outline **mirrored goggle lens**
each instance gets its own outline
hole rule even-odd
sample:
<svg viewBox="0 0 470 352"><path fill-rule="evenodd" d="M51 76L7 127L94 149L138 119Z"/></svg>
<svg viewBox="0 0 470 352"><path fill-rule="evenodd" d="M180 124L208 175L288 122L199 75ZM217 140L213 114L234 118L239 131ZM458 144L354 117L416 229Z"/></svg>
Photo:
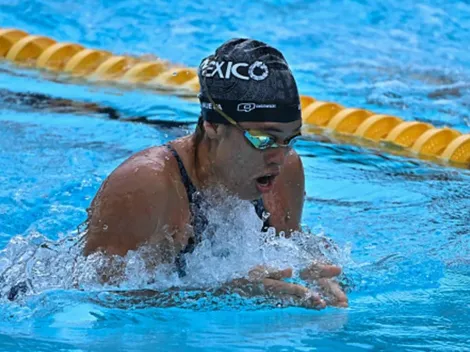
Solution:
<svg viewBox="0 0 470 352"><path fill-rule="evenodd" d="M248 132L245 132L245 136L252 145L257 149L261 149L274 148L279 147L275 140L272 136L262 135L253 135Z"/></svg>

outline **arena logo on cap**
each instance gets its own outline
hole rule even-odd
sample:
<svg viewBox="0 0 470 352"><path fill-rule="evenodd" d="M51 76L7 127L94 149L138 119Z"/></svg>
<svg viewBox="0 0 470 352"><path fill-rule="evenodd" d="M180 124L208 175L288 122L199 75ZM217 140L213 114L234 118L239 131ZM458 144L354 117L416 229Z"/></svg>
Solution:
<svg viewBox="0 0 470 352"><path fill-rule="evenodd" d="M237 78L243 80L248 80L252 79L258 81L263 80L267 78L269 74L269 70L266 64L260 61L256 61L251 64L244 62L221 61L217 61L206 59L201 65L201 74L206 77L210 78L216 75L222 79L230 79L232 75ZM240 72L240 68L248 68L247 73L249 75L245 75ZM262 72L259 75L258 72Z"/></svg>
<svg viewBox="0 0 470 352"><path fill-rule="evenodd" d="M274 109L278 106L275 104L264 104L246 103L241 103L237 105L237 111L242 112L250 112L255 109Z"/></svg>

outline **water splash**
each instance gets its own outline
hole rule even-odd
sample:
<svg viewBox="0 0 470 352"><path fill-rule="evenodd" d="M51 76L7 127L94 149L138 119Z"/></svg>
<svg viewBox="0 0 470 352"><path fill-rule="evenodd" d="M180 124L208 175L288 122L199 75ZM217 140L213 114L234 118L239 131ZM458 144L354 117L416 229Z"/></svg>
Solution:
<svg viewBox="0 0 470 352"><path fill-rule="evenodd" d="M332 242L320 234L315 235L307 231L294 233L289 239L283 233L277 234L273 228L264 233L260 232L262 221L255 213L251 203L228 196L208 197L204 207L209 224L200 242L192 253L186 254L187 275L179 278L174 262L160 263L157 267L154 262L166 249L149 246L143 246L137 250L128 252L125 256L106 256L100 252L94 253L86 257L82 255L85 234L72 233L58 241L52 241L42 234L35 232L25 236L14 237L0 254L0 276L1 284L0 293L2 301L24 302L28 297L40 295L48 290L73 290L92 292L107 292L110 296L114 290L125 294L136 290L142 292L149 290L153 292L144 296L152 298L158 292L158 298L153 301L164 306L171 302L185 306L185 297L194 302L198 296L200 303L213 301L206 295L201 297L201 291L214 290L231 280L247 277L249 271L259 264L279 269L292 268L295 273L316 261L344 263L349 260L348 251L333 246ZM168 295L160 294L169 290ZM234 299L227 296L228 302Z"/></svg>

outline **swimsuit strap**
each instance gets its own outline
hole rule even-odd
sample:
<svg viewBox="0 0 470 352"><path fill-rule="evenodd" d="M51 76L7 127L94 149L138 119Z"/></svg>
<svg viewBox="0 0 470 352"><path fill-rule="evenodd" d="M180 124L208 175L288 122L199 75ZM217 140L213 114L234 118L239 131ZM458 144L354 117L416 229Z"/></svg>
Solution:
<svg viewBox="0 0 470 352"><path fill-rule="evenodd" d="M251 202L253 203L256 213L261 220L263 220L263 223L262 232L266 232L270 226L269 221L269 217L265 218L264 220L265 215L267 212L264 205L263 198L260 198Z"/></svg>
<svg viewBox="0 0 470 352"><path fill-rule="evenodd" d="M175 149L169 144L167 144L167 148L171 151L177 162L184 187L185 187L189 203L193 203L193 195L196 191L196 189L189 176L183 163L181 158Z"/></svg>
<svg viewBox="0 0 470 352"><path fill-rule="evenodd" d="M200 210L201 206L201 198L193 195L196 193L196 189L189 176L180 156L174 148L169 144L166 144L167 148L171 151L177 162L182 182L186 190L191 216L191 224L193 228L193 237L190 237L187 244L178 254L175 259L175 264L177 268L179 276L182 277L186 275L186 262L184 256L184 254L193 252L196 245L201 241L201 237L208 224L208 220Z"/></svg>

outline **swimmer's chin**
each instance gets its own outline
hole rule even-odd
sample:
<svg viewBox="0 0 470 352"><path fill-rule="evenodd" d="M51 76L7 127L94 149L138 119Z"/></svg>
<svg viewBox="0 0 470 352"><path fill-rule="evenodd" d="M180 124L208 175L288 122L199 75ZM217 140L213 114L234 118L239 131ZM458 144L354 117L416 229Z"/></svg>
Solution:
<svg viewBox="0 0 470 352"><path fill-rule="evenodd" d="M258 189L256 181L252 181L248 186L242 187L227 186L222 184L215 185L211 187L206 187L203 192L208 197L212 199L220 199L233 198L238 199L244 201L252 201L256 200L260 198L264 192L262 192Z"/></svg>
<svg viewBox="0 0 470 352"><path fill-rule="evenodd" d="M250 185L249 189L245 189L245 190L239 192L233 193L233 196L241 200L246 201L253 201L257 200L262 196L264 192L260 191L257 186L255 182L254 184Z"/></svg>

